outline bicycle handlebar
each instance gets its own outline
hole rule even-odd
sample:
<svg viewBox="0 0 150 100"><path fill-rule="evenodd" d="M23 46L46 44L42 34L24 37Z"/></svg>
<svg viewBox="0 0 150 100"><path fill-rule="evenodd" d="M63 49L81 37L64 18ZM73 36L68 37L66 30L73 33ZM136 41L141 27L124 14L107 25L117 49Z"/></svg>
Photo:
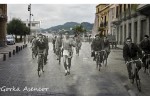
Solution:
<svg viewBox="0 0 150 100"><path fill-rule="evenodd" d="M138 60L132 60L125 63L127 64L138 61L142 62L143 61L139 58Z"/></svg>

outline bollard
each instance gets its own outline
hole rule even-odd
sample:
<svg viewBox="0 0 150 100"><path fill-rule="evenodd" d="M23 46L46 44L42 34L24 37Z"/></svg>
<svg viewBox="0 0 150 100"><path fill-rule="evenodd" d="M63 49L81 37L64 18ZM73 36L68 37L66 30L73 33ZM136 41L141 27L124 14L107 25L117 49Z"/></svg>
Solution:
<svg viewBox="0 0 150 100"><path fill-rule="evenodd" d="M9 52L9 57L11 57L11 52Z"/></svg>
<svg viewBox="0 0 150 100"><path fill-rule="evenodd" d="M23 44L23 48L24 50L24 46Z"/></svg>
<svg viewBox="0 0 150 100"><path fill-rule="evenodd" d="M6 59L6 54L3 54L3 61L7 60Z"/></svg>
<svg viewBox="0 0 150 100"><path fill-rule="evenodd" d="M22 51L22 47L21 45L21 49Z"/></svg>
<svg viewBox="0 0 150 100"><path fill-rule="evenodd" d="M16 46L16 53L18 53L18 46Z"/></svg>
<svg viewBox="0 0 150 100"><path fill-rule="evenodd" d="M15 50L13 50L13 55L15 55Z"/></svg>

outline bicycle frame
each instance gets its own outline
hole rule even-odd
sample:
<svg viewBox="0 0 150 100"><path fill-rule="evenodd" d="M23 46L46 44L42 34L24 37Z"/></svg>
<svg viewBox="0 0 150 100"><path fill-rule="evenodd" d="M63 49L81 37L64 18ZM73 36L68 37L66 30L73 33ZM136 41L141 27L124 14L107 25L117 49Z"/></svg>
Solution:
<svg viewBox="0 0 150 100"><path fill-rule="evenodd" d="M138 68L137 67L136 62L140 61L141 63L142 65L142 63L141 59L137 59L139 60L132 60L126 63L126 65L131 63L132 71L131 70L133 77L134 75L133 80L134 83L134 79L135 79L138 90L141 91L140 80L138 72Z"/></svg>
<svg viewBox="0 0 150 100"><path fill-rule="evenodd" d="M150 59L150 54L144 54L143 59L146 55L147 56L145 60L146 60L146 65L145 70L146 72L146 69L148 69L148 74L150 74L150 63L149 65ZM146 68L146 67L147 67L147 68Z"/></svg>

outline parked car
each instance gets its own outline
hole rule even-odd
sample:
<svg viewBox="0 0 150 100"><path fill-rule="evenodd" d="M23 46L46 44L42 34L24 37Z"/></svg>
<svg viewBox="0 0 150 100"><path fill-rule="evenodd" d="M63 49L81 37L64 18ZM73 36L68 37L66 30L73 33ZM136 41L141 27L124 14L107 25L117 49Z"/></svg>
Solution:
<svg viewBox="0 0 150 100"><path fill-rule="evenodd" d="M12 44L12 45L15 44L15 37L12 35L7 35L6 38L7 45Z"/></svg>

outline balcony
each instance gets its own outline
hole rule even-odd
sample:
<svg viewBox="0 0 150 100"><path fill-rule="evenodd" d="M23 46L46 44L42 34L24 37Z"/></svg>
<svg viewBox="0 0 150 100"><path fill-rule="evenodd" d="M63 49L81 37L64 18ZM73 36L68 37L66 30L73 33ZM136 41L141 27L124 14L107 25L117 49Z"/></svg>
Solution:
<svg viewBox="0 0 150 100"><path fill-rule="evenodd" d="M121 22L122 21L117 18L115 18L112 20L112 24L117 25L119 25Z"/></svg>

